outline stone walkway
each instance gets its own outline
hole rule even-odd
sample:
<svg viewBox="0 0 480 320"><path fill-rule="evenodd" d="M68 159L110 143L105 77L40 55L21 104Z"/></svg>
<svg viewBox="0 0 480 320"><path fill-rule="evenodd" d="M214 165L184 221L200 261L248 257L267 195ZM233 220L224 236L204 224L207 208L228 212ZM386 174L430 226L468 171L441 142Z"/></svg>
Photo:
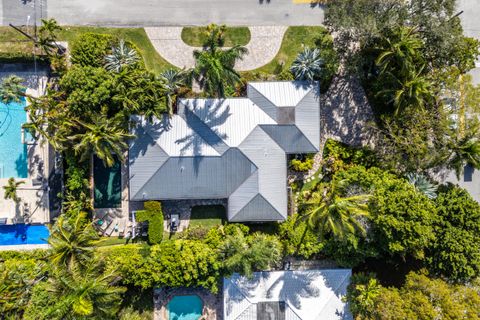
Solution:
<svg viewBox="0 0 480 320"><path fill-rule="evenodd" d="M274 59L280 48L282 43L283 37L287 29L287 26L256 26L249 27L251 35L250 42L245 46L248 50L248 53L243 60L237 63L236 68L239 71L244 71L253 70L267 64ZM203 48L197 47L192 47L185 44L181 38L182 27L149 27L144 30L158 53L171 64L180 68L189 68L194 67L195 63L192 52L196 49L200 50Z"/></svg>

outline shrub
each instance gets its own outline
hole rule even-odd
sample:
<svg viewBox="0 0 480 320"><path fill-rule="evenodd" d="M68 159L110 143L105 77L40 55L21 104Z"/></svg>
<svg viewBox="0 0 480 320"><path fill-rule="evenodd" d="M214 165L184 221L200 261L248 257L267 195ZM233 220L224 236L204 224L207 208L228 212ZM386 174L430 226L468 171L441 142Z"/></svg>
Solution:
<svg viewBox="0 0 480 320"><path fill-rule="evenodd" d="M315 46L319 49L320 53L320 58L323 60L322 71L319 76L320 82L320 87L322 92L326 92L329 87L333 77L336 74L339 67L339 59L336 51L333 44L333 38L330 34L327 29L323 29L318 36L315 41Z"/></svg>
<svg viewBox="0 0 480 320"><path fill-rule="evenodd" d="M304 172L312 169L314 161L313 156L314 155L307 155L304 160L298 159L292 159L290 163L291 167L296 171Z"/></svg>
<svg viewBox="0 0 480 320"><path fill-rule="evenodd" d="M150 244L158 244L163 240L164 220L163 214L160 202L156 201L148 201L144 203L144 210L137 212L136 218L140 222L148 222L148 240Z"/></svg>
<svg viewBox="0 0 480 320"><path fill-rule="evenodd" d="M71 60L73 64L84 66L102 67L104 62L104 57L108 54L112 46L118 41L114 36L105 34L86 33L81 35L72 43L71 50Z"/></svg>
<svg viewBox="0 0 480 320"><path fill-rule="evenodd" d="M365 148L357 148L351 147L341 142L330 139L328 139L325 144L323 152L323 156L325 159L330 158L334 159L338 163L334 166L339 170L349 165L361 165L367 168L377 165L377 160L373 151Z"/></svg>

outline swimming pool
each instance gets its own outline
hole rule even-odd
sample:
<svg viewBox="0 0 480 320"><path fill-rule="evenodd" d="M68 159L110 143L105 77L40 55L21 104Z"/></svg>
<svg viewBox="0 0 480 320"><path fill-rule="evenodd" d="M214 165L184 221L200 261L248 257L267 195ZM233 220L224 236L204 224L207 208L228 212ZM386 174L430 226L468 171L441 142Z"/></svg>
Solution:
<svg viewBox="0 0 480 320"><path fill-rule="evenodd" d="M26 103L24 98L19 102L11 102L7 104L0 102L0 178L8 178L12 177L17 178L28 178L27 157L27 145L22 143L22 126L27 120L27 114L25 110Z"/></svg>
<svg viewBox="0 0 480 320"><path fill-rule="evenodd" d="M12 225L0 225L0 245L10 245L33 244L46 244L49 236L49 231L46 225L35 225L17 224Z"/></svg>
<svg viewBox="0 0 480 320"><path fill-rule="evenodd" d="M203 303L199 296L195 295L179 295L172 298L167 305L167 308L169 316L169 320L197 320L201 318L203 307Z"/></svg>

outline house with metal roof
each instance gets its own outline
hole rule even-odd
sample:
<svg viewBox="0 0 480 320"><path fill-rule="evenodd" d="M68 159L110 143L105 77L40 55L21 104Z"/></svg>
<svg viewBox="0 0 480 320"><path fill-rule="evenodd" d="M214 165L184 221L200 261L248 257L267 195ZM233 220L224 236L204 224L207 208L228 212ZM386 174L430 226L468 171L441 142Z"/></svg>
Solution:
<svg viewBox="0 0 480 320"><path fill-rule="evenodd" d="M178 102L177 114L150 122L142 117L134 117L135 125L132 132L136 135L129 148L129 201L207 199L228 199L227 218L231 222L283 221L287 215L287 154L319 152L320 136L320 108L318 83L293 82L255 82L247 84L247 98L209 99L183 99Z"/></svg>
<svg viewBox="0 0 480 320"><path fill-rule="evenodd" d="M343 300L350 282L351 269L329 269L326 270L286 271L258 272L254 273L252 279L235 274L229 278L224 278L223 289L223 296L224 320L349 320L353 319L347 305Z"/></svg>

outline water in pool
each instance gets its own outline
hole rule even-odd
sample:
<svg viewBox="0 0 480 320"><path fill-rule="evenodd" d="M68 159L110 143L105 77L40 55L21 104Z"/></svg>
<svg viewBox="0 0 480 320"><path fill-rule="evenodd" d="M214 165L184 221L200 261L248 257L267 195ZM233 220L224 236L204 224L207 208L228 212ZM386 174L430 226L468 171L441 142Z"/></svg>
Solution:
<svg viewBox="0 0 480 320"><path fill-rule="evenodd" d="M27 118L26 112L24 108L26 104L24 99L19 102L11 102L7 104L0 102L0 178L8 178L12 177L17 178L27 178L28 174L27 165L27 146L21 142L21 133L22 125L26 122Z"/></svg>
<svg viewBox="0 0 480 320"><path fill-rule="evenodd" d="M201 317L203 308L203 303L201 299L196 295L181 295L179 296L174 296L167 305L169 316L169 320L197 320Z"/></svg>
<svg viewBox="0 0 480 320"><path fill-rule="evenodd" d="M8 245L31 244L46 244L49 236L49 231L46 225L35 225L17 224L12 225L0 225L0 245Z"/></svg>

